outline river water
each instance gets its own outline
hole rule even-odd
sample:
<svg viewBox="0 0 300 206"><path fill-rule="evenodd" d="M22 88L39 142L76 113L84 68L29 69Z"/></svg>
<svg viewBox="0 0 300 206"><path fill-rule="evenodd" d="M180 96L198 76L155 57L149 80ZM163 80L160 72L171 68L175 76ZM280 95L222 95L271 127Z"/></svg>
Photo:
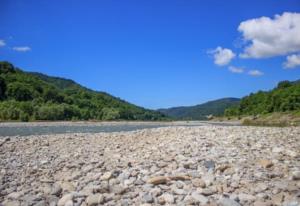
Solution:
<svg viewBox="0 0 300 206"><path fill-rule="evenodd" d="M0 123L0 136L19 136L38 135L51 134L74 133L88 133L111 132L116 132L131 131L143 129L157 128L161 127L176 126L198 126L211 125L234 126L240 125L236 123L224 123L202 122L197 122L154 122L144 123L136 122L103 123L82 123L63 122L35 123Z"/></svg>

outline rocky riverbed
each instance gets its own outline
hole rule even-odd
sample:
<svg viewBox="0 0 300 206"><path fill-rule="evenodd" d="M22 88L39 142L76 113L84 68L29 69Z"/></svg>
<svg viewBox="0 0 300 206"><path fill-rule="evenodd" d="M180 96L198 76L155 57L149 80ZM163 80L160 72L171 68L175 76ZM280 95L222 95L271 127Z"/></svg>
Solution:
<svg viewBox="0 0 300 206"><path fill-rule="evenodd" d="M214 205L227 206L250 205L260 206L275 205L295 206L300 204L300 127L279 128L257 127L204 126L198 127L174 127L176 126L127 132L87 134L66 134L19 137L0 137L0 203L5 206L33 205L70 206L119 205Z"/></svg>

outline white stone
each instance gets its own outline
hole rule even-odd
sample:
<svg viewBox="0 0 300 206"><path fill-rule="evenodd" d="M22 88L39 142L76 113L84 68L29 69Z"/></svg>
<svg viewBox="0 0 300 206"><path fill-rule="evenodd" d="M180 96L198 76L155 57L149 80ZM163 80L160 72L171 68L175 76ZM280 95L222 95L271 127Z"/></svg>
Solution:
<svg viewBox="0 0 300 206"><path fill-rule="evenodd" d="M101 194L92 194L88 196L86 200L88 206L96 206L102 203L103 203L104 199L103 195Z"/></svg>
<svg viewBox="0 0 300 206"><path fill-rule="evenodd" d="M192 196L192 198L202 205L204 205L208 203L208 198L207 198L204 196L196 192L193 192L191 196Z"/></svg>
<svg viewBox="0 0 300 206"><path fill-rule="evenodd" d="M69 200L73 200L74 196L74 195L70 193L71 194L67 194L65 195L60 199L59 200L57 204L57 206L65 206L65 205Z"/></svg>
<svg viewBox="0 0 300 206"><path fill-rule="evenodd" d="M112 177L112 173L110 172L105 172L101 177L100 179L103 180L108 180Z"/></svg>

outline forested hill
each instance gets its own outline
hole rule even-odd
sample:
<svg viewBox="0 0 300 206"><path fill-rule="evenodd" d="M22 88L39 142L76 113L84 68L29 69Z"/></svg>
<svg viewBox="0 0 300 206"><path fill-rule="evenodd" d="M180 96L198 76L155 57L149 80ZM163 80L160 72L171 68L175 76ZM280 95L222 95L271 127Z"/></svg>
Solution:
<svg viewBox="0 0 300 206"><path fill-rule="evenodd" d="M236 98L222 98L224 99L220 99L193 106L180 107L176 107L165 109L161 109L157 110L167 115L176 119L187 120L206 120L208 115L212 115L216 116L223 115L225 110L226 109L230 107L235 106L239 104L240 99Z"/></svg>
<svg viewBox="0 0 300 206"><path fill-rule="evenodd" d="M53 77L38 73L26 72L14 67L10 62L0 62L0 120L20 120L24 121L35 120L161 120L166 119L165 115L155 111L142 108L115 97L103 92L99 92L88 89L71 80L57 77Z"/></svg>
<svg viewBox="0 0 300 206"><path fill-rule="evenodd" d="M238 106L229 108L225 112L225 116L237 116L250 115L265 114L277 112L283 112L300 111L300 80L295 81L283 81L278 83L277 87L270 91L260 91L256 93L252 93L249 95L243 98Z"/></svg>

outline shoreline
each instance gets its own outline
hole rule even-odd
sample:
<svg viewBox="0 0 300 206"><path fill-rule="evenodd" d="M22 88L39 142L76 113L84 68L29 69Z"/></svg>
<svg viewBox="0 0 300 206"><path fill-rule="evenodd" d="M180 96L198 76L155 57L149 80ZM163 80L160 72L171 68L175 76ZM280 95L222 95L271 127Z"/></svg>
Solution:
<svg viewBox="0 0 300 206"><path fill-rule="evenodd" d="M189 127L206 126L210 125L229 126L242 126L238 123L226 122L209 122L199 121L187 122L179 121L170 123L161 122L103 122L99 123L81 122L67 122L35 123L29 123L31 122L23 123L8 123L0 124L0 137L21 136L43 135L48 134L54 134L80 133L85 134L92 133L92 134L105 132L106 133L136 131L147 129L167 127L176 127L180 126Z"/></svg>
<svg viewBox="0 0 300 206"><path fill-rule="evenodd" d="M300 127L288 127L284 128L219 126L209 125L210 126L193 127L175 126L126 132L73 134L41 135L25 136L21 138L11 137L5 143L1 145L0 156L1 169L0 174L1 185L0 192L0 202L4 205L75 205L83 206L98 205L214 205L261 205L290 203L300 201L297 192L300 188Z"/></svg>
<svg viewBox="0 0 300 206"><path fill-rule="evenodd" d="M239 125L241 123L238 121L201 121L196 120L194 121L101 121L97 122L87 121L48 121L26 122L0 122L0 128L3 127L11 127L32 126L94 126L125 125L157 125L178 126L201 125L214 124L225 124L223 125L230 124L235 124Z"/></svg>

